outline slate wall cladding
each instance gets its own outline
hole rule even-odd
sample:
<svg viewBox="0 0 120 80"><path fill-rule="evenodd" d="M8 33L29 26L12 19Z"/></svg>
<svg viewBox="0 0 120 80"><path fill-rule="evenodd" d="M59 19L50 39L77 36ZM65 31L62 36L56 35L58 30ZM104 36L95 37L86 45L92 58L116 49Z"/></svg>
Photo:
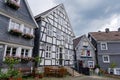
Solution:
<svg viewBox="0 0 120 80"><path fill-rule="evenodd" d="M2 15L0 15L0 41L11 43L13 43L27 46L33 46L33 40L27 40L21 37L14 36L12 35L8 32L9 22L10 19Z"/></svg>
<svg viewBox="0 0 120 80"><path fill-rule="evenodd" d="M0 12L2 12L12 17L14 17L22 20L23 21L32 25L35 26L35 23L33 21L32 17L31 17L26 5L25 6L25 1L23 0L20 1L20 8L17 10L10 8L5 2L5 0L0 0Z"/></svg>
<svg viewBox="0 0 120 80"><path fill-rule="evenodd" d="M107 71L110 66L111 63L115 63L117 66L115 66L119 68L120 66L120 55L112 55L108 56L110 57L110 63L103 63L103 60L102 55L99 55L98 58L98 63L99 63L101 68Z"/></svg>

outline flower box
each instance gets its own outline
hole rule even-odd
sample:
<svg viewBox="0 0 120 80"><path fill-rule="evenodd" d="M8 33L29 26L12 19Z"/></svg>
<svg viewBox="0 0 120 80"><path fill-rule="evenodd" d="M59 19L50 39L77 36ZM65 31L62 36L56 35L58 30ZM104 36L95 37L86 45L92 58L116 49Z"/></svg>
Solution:
<svg viewBox="0 0 120 80"><path fill-rule="evenodd" d="M17 36L21 36L22 34L22 32L16 29L12 29L8 32L11 34Z"/></svg>
<svg viewBox="0 0 120 80"><path fill-rule="evenodd" d="M16 9L20 8L20 5L16 2L18 1L12 0L7 0L6 2L8 6L12 8L18 10Z"/></svg>
<svg viewBox="0 0 120 80"><path fill-rule="evenodd" d="M21 62L24 63L28 63L28 62L33 60L33 58L29 57L21 57Z"/></svg>
<svg viewBox="0 0 120 80"><path fill-rule="evenodd" d="M24 33L23 38L27 39L31 39L35 37L34 36L30 34L25 34Z"/></svg>

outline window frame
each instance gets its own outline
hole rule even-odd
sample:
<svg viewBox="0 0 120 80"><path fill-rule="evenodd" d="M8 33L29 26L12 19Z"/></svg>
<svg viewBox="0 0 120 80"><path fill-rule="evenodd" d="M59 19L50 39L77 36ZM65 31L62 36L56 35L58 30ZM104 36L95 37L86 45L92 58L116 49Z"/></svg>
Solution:
<svg viewBox="0 0 120 80"><path fill-rule="evenodd" d="M102 42L100 43L101 49L101 50L108 50L107 42ZM105 49L104 49L102 45L105 44Z"/></svg>
<svg viewBox="0 0 120 80"><path fill-rule="evenodd" d="M103 62L104 63L110 63L110 56L108 55L104 55L102 56ZM103 58L107 57L108 59L108 61L104 61L106 60Z"/></svg>
<svg viewBox="0 0 120 80"><path fill-rule="evenodd" d="M26 34L33 34L33 30L32 32L33 29L29 27L24 26L23 33Z"/></svg>
<svg viewBox="0 0 120 80"><path fill-rule="evenodd" d="M120 68L114 68L114 74L116 75L120 75ZM117 70L119 69L119 74L117 74Z"/></svg>
<svg viewBox="0 0 120 80"><path fill-rule="evenodd" d="M51 54L52 56L52 46L48 45L46 45L45 58L47 59L51 59L52 58Z"/></svg>
<svg viewBox="0 0 120 80"><path fill-rule="evenodd" d="M16 29L21 31L21 24L13 20L10 20L9 25L8 31L10 31L12 29ZM18 23L19 27L15 25L17 25Z"/></svg>
<svg viewBox="0 0 120 80"><path fill-rule="evenodd" d="M17 55L17 51L18 47L15 47L11 46L7 46L6 49L5 53L5 57L8 56L9 56L15 57ZM10 48L10 52L9 55L7 53L7 51L8 47ZM14 47L16 50L15 55L13 55L13 51Z"/></svg>
<svg viewBox="0 0 120 80"><path fill-rule="evenodd" d="M24 57L32 57L28 55L31 54L30 51L30 49L21 48L21 55L20 55L22 58L22 50L24 50L23 54L23 58ZM28 51L27 54L27 56L26 55L26 51Z"/></svg>
<svg viewBox="0 0 120 80"><path fill-rule="evenodd" d="M94 64L95 64L94 61L88 61L88 67L90 68L94 68ZM92 62L92 65L93 67L90 67L90 63Z"/></svg>
<svg viewBox="0 0 120 80"><path fill-rule="evenodd" d="M49 36L53 36L53 28L51 24L47 23L46 27L47 25L47 35Z"/></svg>

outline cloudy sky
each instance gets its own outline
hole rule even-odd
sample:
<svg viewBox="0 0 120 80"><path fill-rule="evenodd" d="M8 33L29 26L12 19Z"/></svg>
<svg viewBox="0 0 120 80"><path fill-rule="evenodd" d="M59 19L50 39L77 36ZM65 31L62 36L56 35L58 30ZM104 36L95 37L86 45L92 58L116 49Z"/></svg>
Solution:
<svg viewBox="0 0 120 80"><path fill-rule="evenodd" d="M63 3L65 7L71 22L73 28L76 35L76 36L80 36L84 34L88 34L86 33L91 32L100 31L98 30L104 31L105 28L109 28L111 30L118 30L116 29L120 27L120 0L28 0L30 6L34 15L40 14L40 13L45 11L61 3Z"/></svg>

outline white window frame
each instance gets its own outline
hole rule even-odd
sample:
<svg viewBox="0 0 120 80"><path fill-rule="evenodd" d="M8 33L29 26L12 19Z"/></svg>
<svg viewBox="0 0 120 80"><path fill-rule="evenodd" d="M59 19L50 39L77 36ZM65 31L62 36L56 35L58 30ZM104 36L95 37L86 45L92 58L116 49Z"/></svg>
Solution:
<svg viewBox="0 0 120 80"><path fill-rule="evenodd" d="M102 50L108 50L107 42L102 42L100 43L101 49ZM103 45L104 43L106 48L104 49L102 45Z"/></svg>
<svg viewBox="0 0 120 80"><path fill-rule="evenodd" d="M25 34L29 34L33 35L33 29L29 27L24 26L23 33Z"/></svg>
<svg viewBox="0 0 120 80"><path fill-rule="evenodd" d="M60 40L61 40L61 31L57 29L56 32L56 38Z"/></svg>
<svg viewBox="0 0 120 80"><path fill-rule="evenodd" d="M21 31L20 27L21 29L21 24L10 19L8 31L10 31L12 29L16 29ZM19 27L15 25L17 25L18 23Z"/></svg>
<svg viewBox="0 0 120 80"><path fill-rule="evenodd" d="M120 68L114 68L114 74L116 75L120 75ZM119 70L119 73L117 73L117 70Z"/></svg>
<svg viewBox="0 0 120 80"><path fill-rule="evenodd" d="M47 24L47 35L49 36L53 36L53 29L51 24Z"/></svg>
<svg viewBox="0 0 120 80"><path fill-rule="evenodd" d="M88 67L90 68L94 68L94 62L95 61L88 61ZM92 62L92 65L93 67L90 67L90 63Z"/></svg>
<svg viewBox="0 0 120 80"><path fill-rule="evenodd" d="M88 46L88 41L83 41L83 46Z"/></svg>
<svg viewBox="0 0 120 80"><path fill-rule="evenodd" d="M17 54L18 47L15 47L7 45L5 48L4 58L5 57L7 56L7 48L10 47L10 52L8 56L14 56L12 55L13 49L14 48L16 48L16 51L14 57L18 55Z"/></svg>
<svg viewBox="0 0 120 80"><path fill-rule="evenodd" d="M104 55L102 56L103 62L104 63L110 63L110 56L108 55ZM108 61L105 61L104 58L107 57L108 59Z"/></svg>
<svg viewBox="0 0 120 80"><path fill-rule="evenodd" d="M31 56L30 49L28 49L22 48L21 50L21 54L23 49L24 50L23 57L31 57L30 54ZM27 49L28 51L28 55L26 56L25 54ZM21 55L20 55L21 57L23 56Z"/></svg>
<svg viewBox="0 0 120 80"><path fill-rule="evenodd" d="M46 46L45 57L47 59L51 59L52 57L52 46L50 45L46 45ZM47 55L48 53L48 56L46 56ZM48 46L48 50L47 48Z"/></svg>
<svg viewBox="0 0 120 80"><path fill-rule="evenodd" d="M59 48L57 46L56 51L56 59L59 59Z"/></svg>

